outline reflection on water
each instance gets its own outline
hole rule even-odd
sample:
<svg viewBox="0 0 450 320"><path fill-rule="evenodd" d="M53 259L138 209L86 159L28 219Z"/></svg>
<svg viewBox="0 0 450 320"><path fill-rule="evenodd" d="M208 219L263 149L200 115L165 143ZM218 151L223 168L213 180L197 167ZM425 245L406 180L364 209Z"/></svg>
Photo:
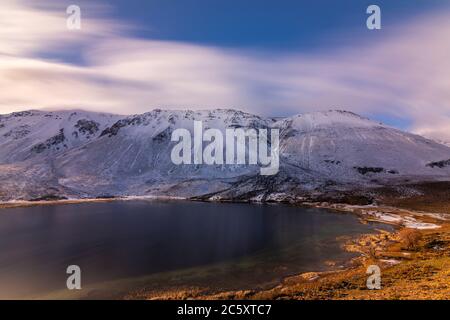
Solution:
<svg viewBox="0 0 450 320"><path fill-rule="evenodd" d="M186 278L186 283L194 285L206 280L211 287L232 288L243 285L252 286L289 274L327 268L323 261L346 259L351 255L342 251L336 237L364 233L374 229L374 225L361 225L354 215L332 213L322 209L310 209L276 205L225 204L215 203L136 201L116 201L112 202L0 209L0 298L21 298L41 295L54 291L65 290L67 265L78 264L82 271L82 286L86 287L109 281L127 278L136 278L173 271L182 272L189 269L192 275ZM214 275L201 276L205 266L214 266ZM199 274L193 275L197 267Z"/></svg>

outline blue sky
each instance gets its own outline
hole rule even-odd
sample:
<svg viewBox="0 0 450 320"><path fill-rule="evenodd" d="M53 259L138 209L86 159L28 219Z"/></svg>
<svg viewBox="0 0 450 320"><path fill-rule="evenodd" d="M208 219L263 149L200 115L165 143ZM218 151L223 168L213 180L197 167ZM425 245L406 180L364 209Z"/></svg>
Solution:
<svg viewBox="0 0 450 320"><path fill-rule="evenodd" d="M145 112L152 108L185 109L236 108L263 115L286 116L299 113L332 109L343 109L355 112L400 128L435 137L450 137L450 52L450 1L434 0L400 0L378 1L352 0L279 1L257 0L236 1L214 0L96 0L68 0L58 1L4 0L0 14L0 84L4 89L0 94L0 112L9 112L29 108L79 108L125 114ZM67 31L65 8L71 4L80 5L82 14L82 30ZM366 29L366 8L372 4L380 5L382 12L382 30Z"/></svg>
<svg viewBox="0 0 450 320"><path fill-rule="evenodd" d="M393 27L403 23L408 20L438 10L450 7L450 3L442 0L383 0L377 1L355 0L279 0L246 0L242 1L216 0L113 0L82 1L65 0L57 2L62 11L70 4L77 3L83 8L83 4L102 4L110 6L107 16L118 21L127 21L136 28L129 33L139 38L186 42L195 44L217 46L228 48L241 48L269 51L300 51L313 53L318 50L326 50L332 47L353 46L356 41L377 41L389 35ZM383 32L371 32L365 27L366 9L370 4L378 4L382 9ZM60 58L78 62L71 55L59 55ZM82 12L87 18L94 13L87 10Z"/></svg>
<svg viewBox="0 0 450 320"><path fill-rule="evenodd" d="M111 16L131 21L143 29L135 34L145 38L151 38L232 47L246 47L285 50L296 49L307 50L341 44L352 45L355 35L362 37L367 36L369 31L365 28L366 8L371 4L377 4L382 8L384 28L383 32L388 34L390 25L401 23L403 19L408 19L445 6L445 0L402 0L376 1L354 0L316 0L312 1L290 0L247 0L241 1L219 0L153 0L147 1L129 0L107 1L115 6ZM381 36L380 33L374 33L370 36Z"/></svg>
<svg viewBox="0 0 450 320"><path fill-rule="evenodd" d="M394 0L382 1L346 0L342 1L330 0L303 1L299 0L248 0L244 1L210 0L191 0L177 1L157 0L153 1L122 0L113 2L115 7L112 16L137 23L143 29L135 31L135 36L165 40L180 41L233 48L245 48L281 51L299 50L313 54L315 51L326 50L332 47L353 46L356 36L363 40L375 41L389 34L389 25L396 25L417 15L424 15L443 6L443 0ZM364 25L366 8L372 4L377 4L382 8L384 28L382 32L371 32ZM384 114L372 113L370 118L404 129L412 125L409 119Z"/></svg>

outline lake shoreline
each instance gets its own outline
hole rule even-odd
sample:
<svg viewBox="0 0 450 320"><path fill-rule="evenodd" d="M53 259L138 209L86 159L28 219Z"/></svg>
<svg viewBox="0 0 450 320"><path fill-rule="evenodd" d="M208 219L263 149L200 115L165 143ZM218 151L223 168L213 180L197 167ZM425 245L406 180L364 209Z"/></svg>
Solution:
<svg viewBox="0 0 450 320"><path fill-rule="evenodd" d="M339 203L325 203L300 202L289 205L295 206L321 208L339 212L349 213L357 215L361 223L379 222L395 226L397 230L393 232L379 230L377 234L365 234L346 241L343 249L350 252L357 252L359 256L346 262L344 269L321 272L313 271L285 277L278 284L269 289L226 291L228 292L216 292L206 288L191 288L157 293L153 292L130 292L119 299L281 299L389 299L394 298L393 293L384 296L375 290L367 290L364 286L366 277L364 268L369 264L375 263L380 265L382 272L394 273L405 265L413 265L420 262L426 256L432 254L431 262L441 260L442 264L449 262L440 254L436 255L433 250L426 249L426 243L422 245L422 249L420 253L402 251L398 246L401 241L400 236L403 229L414 229L424 237L432 235L436 238L448 236L450 227L444 213L417 211L381 205L358 206ZM143 196L145 197L133 197L98 199L74 199L46 201L16 201L5 203L0 203L0 208L10 208L43 205L68 204L140 200L163 201L190 201L184 198ZM438 292L430 292L426 297L440 298ZM323 288L336 286L336 290L332 292ZM348 288L341 288L342 282L350 283ZM408 298L405 292L400 292L400 298ZM236 201L238 202L253 203L250 201ZM253 204L262 204L257 201ZM290 204L281 202L278 204ZM393 252L393 246L397 248Z"/></svg>
<svg viewBox="0 0 450 320"><path fill-rule="evenodd" d="M317 272L313 271L283 278L279 284L269 289L227 291L223 292L212 292L207 288L197 288L164 292L157 294L148 292L137 295L132 293L124 298L129 299L226 299L235 299L239 300L264 299L270 300L278 299L315 300L331 299L336 300L344 299L375 300L404 299L408 300L425 299L447 299L450 294L450 286L447 281L450 274L450 221L442 216L450 213L414 211L390 206L369 206L374 209L390 214L394 211L401 216L408 217L412 214L416 216L416 228L412 229L401 224L405 220L383 222L397 226L397 230L393 232L381 231L376 234L365 234L347 241L344 247L347 251L360 253L359 256L348 261L344 269L324 272ZM381 220L362 212L361 206L355 206L340 204L319 203L311 204L307 205L344 212L351 212L360 216L362 223ZM367 267L374 264L381 268L382 284L382 290L369 290L366 285L367 277ZM418 239L413 248L405 247L405 231L409 233L411 229L416 233Z"/></svg>
<svg viewBox="0 0 450 320"><path fill-rule="evenodd" d="M127 197L123 197L101 198L88 198L72 199L50 200L41 200L37 201L29 200L16 200L6 201L0 202L0 209L28 207L36 206L57 205L75 204L92 203L112 202L117 201L149 200L150 201L189 201L189 199L181 197L161 196L131 196Z"/></svg>
<svg viewBox="0 0 450 320"><path fill-rule="evenodd" d="M183 197L161 196L124 196L126 197L102 198L65 199L59 200L26 201L18 200L0 202L0 209L53 205L79 204L88 203L100 203L122 201L134 201L138 200L149 201L189 201L211 203L242 203L258 205L284 205L326 209L338 212L346 212L355 214L363 220L377 222L397 226L402 226L417 229L434 229L439 228L438 224L416 220L419 215L422 221L424 217L428 217L434 220L443 220L442 213L438 213L410 210L393 206L375 205L352 205L344 203L299 201L295 202L279 201L264 202L247 200L238 200L234 201L230 200L225 201L192 199Z"/></svg>
<svg viewBox="0 0 450 320"><path fill-rule="evenodd" d="M365 234L347 241L342 249L360 254L346 262L343 269L320 272L313 271L285 277L271 289L242 290L215 292L207 288L190 288L161 292L132 292L123 298L128 299L174 299L178 300L189 299L198 299L202 300L217 299L257 300L290 299L306 300L339 299L383 300L392 299L448 299L450 292L450 285L445 284L450 273L450 212L434 212L434 207L428 212L380 205L359 206L333 203L299 203L295 205L329 209L337 212L356 214L362 223L379 222L395 226L396 230L392 232L381 230L376 234ZM366 288L367 266L377 264L382 272L382 290L370 290ZM404 231L417 233L418 240L414 248L404 248ZM400 219L392 220L393 215L398 215ZM437 287L433 290L422 289ZM373 214L382 212L384 215Z"/></svg>

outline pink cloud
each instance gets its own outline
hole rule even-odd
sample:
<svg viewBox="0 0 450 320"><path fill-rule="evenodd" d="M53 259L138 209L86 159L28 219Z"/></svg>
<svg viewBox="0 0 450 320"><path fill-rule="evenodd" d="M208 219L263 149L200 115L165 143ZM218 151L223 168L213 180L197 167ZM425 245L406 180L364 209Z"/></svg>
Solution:
<svg viewBox="0 0 450 320"><path fill-rule="evenodd" d="M119 113L139 113L155 107L166 108L217 108L234 107L266 115L279 114L280 109L289 114L307 111L341 108L364 114L380 113L409 119L413 122L410 130L437 138L450 139L450 41L450 13L437 13L411 21L399 27L395 34L373 44L368 40L357 43L352 48L308 55L300 53L287 55L271 53L264 55L246 50L232 50L184 43L136 39L127 35L127 25L112 24L106 19L93 19L83 22L83 34L76 34L65 29L65 12L60 13L50 9L28 7L15 1L7 0L1 12L13 12L13 17L1 16L0 34L5 39L0 46L0 112L8 112L25 108L80 108ZM35 58L34 52L44 49L62 49L79 45L88 64L80 66ZM25 25L17 25L16 16L22 16L27 21Z"/></svg>

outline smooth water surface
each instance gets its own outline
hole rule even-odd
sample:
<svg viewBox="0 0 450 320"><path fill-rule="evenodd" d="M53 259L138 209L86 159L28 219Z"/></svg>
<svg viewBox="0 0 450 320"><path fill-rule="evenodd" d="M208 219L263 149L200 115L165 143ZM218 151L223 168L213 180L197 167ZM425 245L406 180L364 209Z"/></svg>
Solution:
<svg viewBox="0 0 450 320"><path fill-rule="evenodd" d="M326 261L342 261L352 256L340 249L341 243L336 238L371 232L380 224L362 225L354 215L331 212L323 209L314 209L277 205L231 204L172 201L168 202L137 200L57 205L40 205L31 207L0 209L0 298L16 298L41 297L53 292L66 291L66 268L70 265L79 265L82 271L82 290L101 288L102 284L124 279L142 279L153 276L145 286L151 289L152 283L157 287L185 285L203 285L226 289L251 287L277 280L289 274L327 269ZM100 291L96 297L112 297L116 294L123 294L120 284L111 289ZM125 281L124 290L131 290L130 281Z"/></svg>

